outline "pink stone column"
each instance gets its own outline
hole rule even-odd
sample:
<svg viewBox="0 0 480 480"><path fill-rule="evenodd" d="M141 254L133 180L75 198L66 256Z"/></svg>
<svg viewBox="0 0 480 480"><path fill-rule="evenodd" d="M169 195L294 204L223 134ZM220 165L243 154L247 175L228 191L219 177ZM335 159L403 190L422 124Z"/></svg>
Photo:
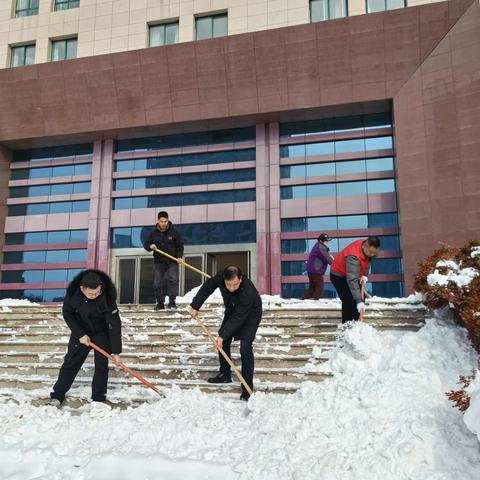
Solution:
<svg viewBox="0 0 480 480"><path fill-rule="evenodd" d="M270 269L270 293L273 295L281 295L281 229L280 196L280 158L279 135L279 123L269 123L267 131L268 136L267 140L269 156L269 207L270 245L270 257L269 261Z"/></svg>
<svg viewBox="0 0 480 480"><path fill-rule="evenodd" d="M270 279L269 260L270 256L269 219L269 185L268 146L266 140L266 124L260 124L256 126L256 229L257 251L257 274L256 285L260 294L270 294Z"/></svg>
<svg viewBox="0 0 480 480"><path fill-rule="evenodd" d="M96 268L108 272L109 268L109 240L110 236L111 196L113 184L112 176L113 170L113 152L114 144L113 140L95 141L92 170L91 191L88 236L88 251L87 268Z"/></svg>

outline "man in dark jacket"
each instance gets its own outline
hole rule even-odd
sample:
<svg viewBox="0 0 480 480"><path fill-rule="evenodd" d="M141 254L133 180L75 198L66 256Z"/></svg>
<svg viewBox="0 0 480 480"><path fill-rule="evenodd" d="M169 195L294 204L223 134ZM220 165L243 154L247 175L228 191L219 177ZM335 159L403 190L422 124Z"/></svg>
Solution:
<svg viewBox="0 0 480 480"><path fill-rule="evenodd" d="M375 236L371 236L366 239L354 241L337 254L331 268L330 278L342 302L342 324L352 320L356 321L359 319L360 313L365 307L361 294L360 285L365 285L368 280L367 275L370 265L371 260L377 255L380 248L380 239Z"/></svg>
<svg viewBox="0 0 480 480"><path fill-rule="evenodd" d="M52 404L60 406L91 349L90 341L113 355L116 361L120 361L119 355L122 349L120 317L116 303L116 289L109 276L100 270L89 269L79 273L68 286L63 305L63 317L71 331L67 352L57 380L50 395ZM104 402L106 398L108 375L108 359L95 350L94 355L95 368L92 385L92 400Z"/></svg>
<svg viewBox="0 0 480 480"><path fill-rule="evenodd" d="M168 308L176 308L175 298L178 293L179 288L178 281L178 264L182 262L182 258L184 250L184 246L182 238L180 234L169 220L167 212L161 211L158 215L158 221L154 229L145 243L144 248L148 251L154 251L154 291L157 303L154 310L163 310L165 307L165 295L168 295L169 299ZM155 251L154 248L161 250L176 258L176 262L173 260Z"/></svg>
<svg viewBox="0 0 480 480"><path fill-rule="evenodd" d="M331 239L328 234L321 234L310 252L307 264L307 270L309 281L309 287L302 299L308 299L313 298L317 300L323 298L324 290L324 275L328 265L332 264L333 258L329 253L328 243Z"/></svg>
<svg viewBox="0 0 480 480"><path fill-rule="evenodd" d="M219 288L223 298L225 308L224 319L219 330L216 345L217 349L222 348L227 355L231 358L230 350L232 339L240 339L240 350L242 366L242 376L253 391L254 357L252 345L262 316L262 303L260 295L251 281L242 274L239 267L229 266L205 282L203 284L192 301L190 313L192 318L196 318L202 305L215 290ZM230 365L219 352L220 370L216 376L208 379L208 383L228 383L232 382ZM248 400L249 394L242 384L241 400Z"/></svg>

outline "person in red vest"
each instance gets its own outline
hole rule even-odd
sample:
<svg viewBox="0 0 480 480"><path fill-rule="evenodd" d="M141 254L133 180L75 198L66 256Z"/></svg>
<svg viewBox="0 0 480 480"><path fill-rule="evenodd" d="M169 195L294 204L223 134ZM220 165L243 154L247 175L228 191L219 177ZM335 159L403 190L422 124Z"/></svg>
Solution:
<svg viewBox="0 0 480 480"><path fill-rule="evenodd" d="M365 285L368 279L367 275L370 265L371 259L377 256L380 246L380 239L375 236L370 236L365 240L358 240L351 243L336 255L331 267L330 279L336 290L342 302L342 324L352 320L356 321L359 319L360 313L365 307L361 294L360 285Z"/></svg>

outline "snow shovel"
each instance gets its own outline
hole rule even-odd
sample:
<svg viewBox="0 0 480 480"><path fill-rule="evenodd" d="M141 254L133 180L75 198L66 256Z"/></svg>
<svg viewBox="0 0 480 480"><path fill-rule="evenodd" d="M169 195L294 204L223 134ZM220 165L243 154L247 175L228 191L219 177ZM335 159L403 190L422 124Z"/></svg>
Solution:
<svg viewBox="0 0 480 480"><path fill-rule="evenodd" d="M365 300L365 296L366 292L364 284L361 284L361 294L362 302L366 301ZM364 310L363 308L360 312L359 320L362 321L364 320Z"/></svg>
<svg viewBox="0 0 480 480"><path fill-rule="evenodd" d="M186 267L207 278L211 278L212 277L208 274L190 265L182 260L180 263ZM176 258L169 254L157 248L152 249L158 253L159 253L172 260L177 261L177 258Z"/></svg>
<svg viewBox="0 0 480 480"><path fill-rule="evenodd" d="M163 396L161 392L152 384L142 377L133 371L121 362L116 363L114 357L98 346L94 343L90 341L88 345L106 357L112 362L137 379L157 393L158 395Z"/></svg>

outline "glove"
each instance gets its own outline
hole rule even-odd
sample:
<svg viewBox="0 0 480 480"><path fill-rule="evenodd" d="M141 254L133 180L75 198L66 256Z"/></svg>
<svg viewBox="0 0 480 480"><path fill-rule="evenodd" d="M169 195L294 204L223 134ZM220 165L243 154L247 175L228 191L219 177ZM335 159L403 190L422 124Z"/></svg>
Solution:
<svg viewBox="0 0 480 480"><path fill-rule="evenodd" d="M360 314L363 310L364 312L365 307L365 303L363 302L359 302L361 303L357 303L357 310Z"/></svg>
<svg viewBox="0 0 480 480"><path fill-rule="evenodd" d="M366 276L361 276L360 280L360 284L363 285L365 285L367 283L368 279L368 277Z"/></svg>

